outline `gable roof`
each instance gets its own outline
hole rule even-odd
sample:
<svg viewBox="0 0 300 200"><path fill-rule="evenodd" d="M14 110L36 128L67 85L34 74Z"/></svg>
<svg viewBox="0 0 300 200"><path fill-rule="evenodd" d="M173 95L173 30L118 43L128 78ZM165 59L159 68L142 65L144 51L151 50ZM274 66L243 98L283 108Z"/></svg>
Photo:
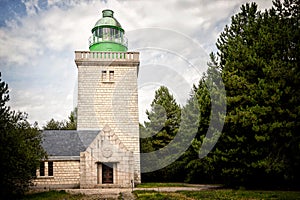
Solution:
<svg viewBox="0 0 300 200"><path fill-rule="evenodd" d="M45 130L42 134L43 138L43 142L42 145L45 150L49 156L80 156L80 152L81 152L85 151L99 133L101 131L87 130L83 131L71 130Z"/></svg>

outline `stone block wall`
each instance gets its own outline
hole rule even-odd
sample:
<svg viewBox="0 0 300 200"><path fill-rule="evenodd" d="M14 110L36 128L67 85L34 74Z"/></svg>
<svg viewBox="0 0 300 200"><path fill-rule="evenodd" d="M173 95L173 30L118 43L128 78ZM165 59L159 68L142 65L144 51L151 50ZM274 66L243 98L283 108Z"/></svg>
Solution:
<svg viewBox="0 0 300 200"><path fill-rule="evenodd" d="M46 160L45 165L45 176L40 176L39 168L37 171L37 177L34 181L34 188L41 189L45 189L66 188L79 188L80 174L80 162L79 160L75 160L63 161L59 160L61 161L53 161L53 176L48 176L48 163Z"/></svg>
<svg viewBox="0 0 300 200"><path fill-rule="evenodd" d="M133 152L134 160L135 180L136 184L140 182L140 165L139 126L138 103L138 89L137 80L139 64L138 53L136 52L125 52L121 57L115 56L113 52L107 52L105 58L97 55L98 52L76 52L76 57L75 61L78 68L78 107L77 130L102 130L106 124L109 126L128 149L128 150ZM118 59L110 59L112 58L120 58Z"/></svg>
<svg viewBox="0 0 300 200"><path fill-rule="evenodd" d="M119 139L109 128L105 127L103 131L98 135L85 152L81 152L80 157L80 188L110 187L131 187L131 185L134 180L134 170L133 153L127 149L123 143ZM102 184L102 165L109 163L113 169L113 184Z"/></svg>

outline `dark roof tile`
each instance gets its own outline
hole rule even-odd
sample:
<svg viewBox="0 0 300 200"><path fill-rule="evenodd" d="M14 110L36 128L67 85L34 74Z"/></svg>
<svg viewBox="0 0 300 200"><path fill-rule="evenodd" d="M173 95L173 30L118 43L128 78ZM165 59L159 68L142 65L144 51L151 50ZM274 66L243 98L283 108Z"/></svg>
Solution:
<svg viewBox="0 0 300 200"><path fill-rule="evenodd" d="M49 156L79 156L81 152L85 151L87 148L99 133L101 131L96 131L90 130L92 131L84 130L86 131L66 130L44 130L42 136L43 134L43 141L42 145L44 149L45 149Z"/></svg>

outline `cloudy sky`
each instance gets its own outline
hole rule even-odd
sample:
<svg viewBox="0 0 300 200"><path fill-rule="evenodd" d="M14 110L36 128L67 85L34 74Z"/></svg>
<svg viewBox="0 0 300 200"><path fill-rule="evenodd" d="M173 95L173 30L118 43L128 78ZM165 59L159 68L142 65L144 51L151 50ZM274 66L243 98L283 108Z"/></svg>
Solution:
<svg viewBox="0 0 300 200"><path fill-rule="evenodd" d="M66 119L76 104L77 70L74 60L74 50L88 50L88 39L91 34L91 30L97 20L101 18L101 11L108 8L113 10L115 18L119 21L126 32L129 43L129 51L140 51L140 71L138 80L139 86L139 102L140 122L145 120L145 111L153 100L154 92L160 85L167 85L179 103L183 105L188 97L193 83L197 83L205 70L209 52L216 51L215 42L225 25L230 23L230 17L239 11L241 5L250 0L166 0L162 1L148 0L102 0L0 0L0 70L3 80L9 84L10 94L10 100L9 105L14 109L29 113L29 122L37 121L41 127L52 118L59 120ZM272 4L271 0L256 0L260 9L270 8Z"/></svg>

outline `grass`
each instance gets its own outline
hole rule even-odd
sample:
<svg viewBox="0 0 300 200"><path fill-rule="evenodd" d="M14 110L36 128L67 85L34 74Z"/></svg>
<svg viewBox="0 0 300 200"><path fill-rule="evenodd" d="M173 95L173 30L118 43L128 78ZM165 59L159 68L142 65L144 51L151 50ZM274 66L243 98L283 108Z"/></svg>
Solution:
<svg viewBox="0 0 300 200"><path fill-rule="evenodd" d="M51 191L35 193L25 195L25 197L21 200L42 200L40 199L47 200L67 200L65 199L72 200L78 200L82 198L84 196L80 194L71 194L67 193L63 190L59 191Z"/></svg>
<svg viewBox="0 0 300 200"><path fill-rule="evenodd" d="M138 200L167 200L172 199L171 196L170 198L168 193L157 192L155 191L135 191L132 193L134 193Z"/></svg>
<svg viewBox="0 0 300 200"><path fill-rule="evenodd" d="M170 200L179 200L183 199L188 200L196 199L213 200L217 199L222 200L259 200L263 199L278 200L295 200L300 199L300 191L263 191L241 190L209 190L207 191L189 191L167 192L145 191L134 191L134 195L135 194L139 200L163 200L161 199Z"/></svg>
<svg viewBox="0 0 300 200"><path fill-rule="evenodd" d="M247 190L237 190L222 189L218 190L192 191L163 192L152 191L142 190L137 190L133 192L138 200L193 200L197 199L212 200L217 200L215 199L224 200L263 200L261 199L270 200L300 200L300 191L269 191ZM80 200L84 199L86 200L90 199L89 196L78 194L70 194L63 191L50 191L44 192L31 194L27 194L22 200ZM165 187L171 187L170 184L160 184L163 185L168 185ZM181 184L174 184L176 187Z"/></svg>

